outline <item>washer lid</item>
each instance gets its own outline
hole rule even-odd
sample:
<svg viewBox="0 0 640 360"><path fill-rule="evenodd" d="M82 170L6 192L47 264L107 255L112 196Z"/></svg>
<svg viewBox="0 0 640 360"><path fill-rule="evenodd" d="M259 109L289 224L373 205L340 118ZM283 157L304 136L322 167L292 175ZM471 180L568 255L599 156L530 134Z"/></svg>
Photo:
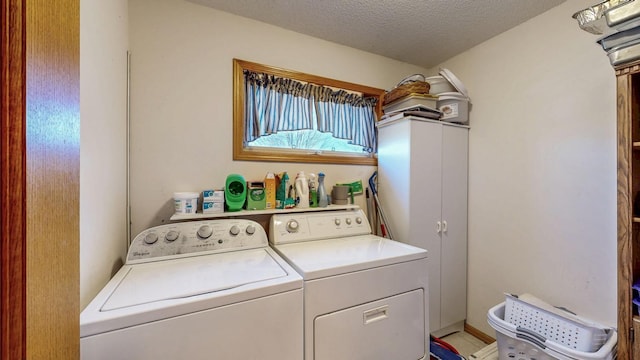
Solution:
<svg viewBox="0 0 640 360"><path fill-rule="evenodd" d="M362 235L358 236L285 244L275 246L276 250L302 275L303 279L308 280L368 269L408 261L426 258L427 251L414 246L373 235Z"/></svg>
<svg viewBox="0 0 640 360"><path fill-rule="evenodd" d="M100 309L100 311L107 311L165 300L183 298L230 289L248 284L286 276L288 275L285 271L269 254L265 249L259 249L224 253L212 255L198 256L133 265Z"/></svg>

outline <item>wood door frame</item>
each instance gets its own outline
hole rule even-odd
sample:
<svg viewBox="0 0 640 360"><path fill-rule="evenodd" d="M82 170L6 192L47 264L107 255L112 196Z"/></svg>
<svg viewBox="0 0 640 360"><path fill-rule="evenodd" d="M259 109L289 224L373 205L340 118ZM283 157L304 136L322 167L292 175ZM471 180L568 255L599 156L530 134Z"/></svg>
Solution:
<svg viewBox="0 0 640 360"><path fill-rule="evenodd" d="M1 263L0 298L0 318L2 335L0 346L0 358L9 360L26 358L26 138L26 19L25 0L1 0L2 45L2 82L2 96L0 132L1 136L1 162L2 230L0 251Z"/></svg>

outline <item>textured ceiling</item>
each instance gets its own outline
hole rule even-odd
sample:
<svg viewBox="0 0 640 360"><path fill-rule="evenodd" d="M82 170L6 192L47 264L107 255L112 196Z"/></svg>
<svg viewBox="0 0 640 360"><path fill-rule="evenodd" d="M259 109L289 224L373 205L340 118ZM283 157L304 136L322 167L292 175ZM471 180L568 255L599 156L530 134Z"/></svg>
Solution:
<svg viewBox="0 0 640 360"><path fill-rule="evenodd" d="M304 34L424 67L429 68L560 4L567 0L189 0L223 11L250 18Z"/></svg>

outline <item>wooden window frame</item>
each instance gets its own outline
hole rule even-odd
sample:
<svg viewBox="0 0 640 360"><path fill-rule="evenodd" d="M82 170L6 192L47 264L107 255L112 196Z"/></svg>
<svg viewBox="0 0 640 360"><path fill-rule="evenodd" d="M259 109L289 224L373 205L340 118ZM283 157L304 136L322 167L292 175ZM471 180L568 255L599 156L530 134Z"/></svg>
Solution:
<svg viewBox="0 0 640 360"><path fill-rule="evenodd" d="M360 156L319 153L308 151L278 150L270 149L266 150L255 148L245 148L243 138L245 123L244 105L245 101L244 79L243 70L269 74L304 82L362 93L366 96L379 98L375 109L378 120L382 114L382 103L385 90L328 78L246 61L233 58L233 71L234 75L233 86L233 160L256 161L290 162L311 163L347 164L360 165L377 165L377 158L375 154L371 156Z"/></svg>

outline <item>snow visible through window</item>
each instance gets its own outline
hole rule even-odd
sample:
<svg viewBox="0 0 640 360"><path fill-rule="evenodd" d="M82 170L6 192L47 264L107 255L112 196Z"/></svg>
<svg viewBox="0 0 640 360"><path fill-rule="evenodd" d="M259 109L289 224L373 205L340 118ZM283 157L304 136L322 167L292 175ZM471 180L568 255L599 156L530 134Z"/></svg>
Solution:
<svg viewBox="0 0 640 360"><path fill-rule="evenodd" d="M255 147L276 148L298 150L311 150L317 152L322 152L326 151L365 154L367 153L362 146L350 144L349 140L334 138L331 133L324 133L314 130L298 130L296 131L286 131L261 137L249 143L249 147Z"/></svg>

